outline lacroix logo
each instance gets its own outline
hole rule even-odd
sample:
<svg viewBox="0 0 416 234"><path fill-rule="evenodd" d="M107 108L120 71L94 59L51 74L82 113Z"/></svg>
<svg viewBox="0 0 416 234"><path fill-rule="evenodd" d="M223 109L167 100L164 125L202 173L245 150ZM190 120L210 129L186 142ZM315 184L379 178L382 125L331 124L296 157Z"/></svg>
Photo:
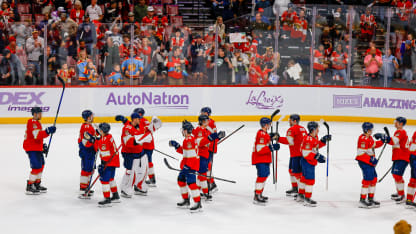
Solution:
<svg viewBox="0 0 416 234"><path fill-rule="evenodd" d="M258 109L275 109L283 106L284 100L282 96L273 94L268 94L265 90L259 91L261 92L256 93L252 90L249 95L246 105L250 105L253 106Z"/></svg>
<svg viewBox="0 0 416 234"><path fill-rule="evenodd" d="M179 95L175 94L168 94L164 92L160 94L156 94L152 92L144 92L136 94L133 94L129 92L125 94L121 95L117 95L112 92L110 92L106 101L106 105L148 105L159 108L164 109L188 109L189 107L190 99L188 95L184 94Z"/></svg>
<svg viewBox="0 0 416 234"><path fill-rule="evenodd" d="M30 112L32 107L37 106L41 108L44 112L48 112L50 108L49 106L42 106L43 104L41 99L45 92L0 92L0 105L8 105L8 111L25 111Z"/></svg>

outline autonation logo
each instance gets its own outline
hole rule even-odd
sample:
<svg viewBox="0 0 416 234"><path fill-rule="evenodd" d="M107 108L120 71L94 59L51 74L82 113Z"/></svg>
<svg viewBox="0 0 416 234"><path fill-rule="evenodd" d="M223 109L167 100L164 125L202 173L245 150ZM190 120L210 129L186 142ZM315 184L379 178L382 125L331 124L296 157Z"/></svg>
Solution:
<svg viewBox="0 0 416 234"><path fill-rule="evenodd" d="M366 97L361 94L357 95L333 95L333 108L370 108L391 109L416 110L416 100L412 99L400 99L396 98L376 97Z"/></svg>
<svg viewBox="0 0 416 234"><path fill-rule="evenodd" d="M168 109L189 109L190 97L186 94L175 95L164 93L158 94L151 92L145 92L134 94L129 92L125 94L120 95L110 92L107 98L106 105L115 105L115 106L119 105L123 106L124 105L149 105L157 108Z"/></svg>
<svg viewBox="0 0 416 234"><path fill-rule="evenodd" d="M44 106L42 100L42 96L46 93L44 92L0 92L0 105L3 106L7 106L7 111L12 112L30 112L32 108L32 107L37 106L41 108L43 112L47 112L50 110L50 106Z"/></svg>

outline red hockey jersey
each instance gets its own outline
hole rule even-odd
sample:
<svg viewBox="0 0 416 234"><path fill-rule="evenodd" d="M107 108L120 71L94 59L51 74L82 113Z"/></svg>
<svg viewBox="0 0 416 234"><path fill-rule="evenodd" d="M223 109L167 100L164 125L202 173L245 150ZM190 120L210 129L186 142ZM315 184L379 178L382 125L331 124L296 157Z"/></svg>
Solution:
<svg viewBox="0 0 416 234"><path fill-rule="evenodd" d="M191 135L184 139L182 146L180 146L177 150L177 152L183 155L183 158L181 162L181 168L182 170L185 165L193 170L198 171L199 169L199 158L197 154L197 145L195 137Z"/></svg>
<svg viewBox="0 0 416 234"><path fill-rule="evenodd" d="M360 161L370 165L375 166L375 165L370 162L371 158L371 157L375 157L374 148L378 148L382 146L384 142L380 140L375 142L372 136L367 136L363 134L359 136L357 146L357 156L355 159L358 161Z"/></svg>
<svg viewBox="0 0 416 234"><path fill-rule="evenodd" d="M95 136L96 134L96 132L92 124L88 123L84 123L81 125L80 132L78 140L78 144L79 143L83 142L81 143L86 147L92 147L93 145L93 143L92 143L87 140L90 136L87 135L90 134L91 136Z"/></svg>
<svg viewBox="0 0 416 234"><path fill-rule="evenodd" d="M392 159L394 161L399 160L403 160L409 162L410 160L410 154L408 146L408 137L406 132L404 129L400 129L395 131L394 135L389 143L389 144L393 146Z"/></svg>
<svg viewBox="0 0 416 234"><path fill-rule="evenodd" d="M200 156L208 159L209 157L209 152L208 148L211 142L208 139L208 135L209 137L210 133L206 128L199 126L198 127L194 129L192 133L196 139L197 144L198 148L198 152L197 150L198 156Z"/></svg>
<svg viewBox="0 0 416 234"><path fill-rule="evenodd" d="M143 146L138 144L135 144L135 135L143 134L143 130L141 126L137 129L133 126L132 126L130 121L127 121L124 126L122 130L121 140L122 148L121 152L126 153L139 153L143 150Z"/></svg>
<svg viewBox="0 0 416 234"><path fill-rule="evenodd" d="M36 120L32 119L29 119L27 123L25 135L23 145L23 149L26 151L43 151L43 139L49 136L46 132L45 130L42 130L42 126L40 122Z"/></svg>
<svg viewBox="0 0 416 234"><path fill-rule="evenodd" d="M309 164L314 165L314 166L317 165L317 161L315 158L315 157L318 152L319 148L321 148L326 145L325 143L321 142L318 138L318 136L314 137L313 137L310 135L305 135L303 139L301 150L302 151L302 155L306 160Z"/></svg>
<svg viewBox="0 0 416 234"><path fill-rule="evenodd" d="M216 125L214 120L210 118L209 121L207 128L206 128L209 132L211 134L218 131L217 130ZM211 141L208 149L210 152L217 153L217 149L218 139L214 141Z"/></svg>
<svg viewBox="0 0 416 234"><path fill-rule="evenodd" d="M118 151L116 154L117 148L117 147L111 134L107 134L107 135L101 137L101 139L97 140L94 145L96 150L100 150L100 157L102 162L105 162L108 167L119 167L120 165L119 155Z"/></svg>
<svg viewBox="0 0 416 234"><path fill-rule="evenodd" d="M302 156L301 147L303 140L304 136L308 134L305 128L299 125L294 125L287 130L286 137L280 137L279 139L279 143L285 144L289 145L290 155L292 157L300 157Z"/></svg>
<svg viewBox="0 0 416 234"><path fill-rule="evenodd" d="M272 161L272 153L268 145L271 143L270 137L268 133L262 129L259 129L257 133L253 150L252 155L252 165L253 165L261 163L271 163Z"/></svg>

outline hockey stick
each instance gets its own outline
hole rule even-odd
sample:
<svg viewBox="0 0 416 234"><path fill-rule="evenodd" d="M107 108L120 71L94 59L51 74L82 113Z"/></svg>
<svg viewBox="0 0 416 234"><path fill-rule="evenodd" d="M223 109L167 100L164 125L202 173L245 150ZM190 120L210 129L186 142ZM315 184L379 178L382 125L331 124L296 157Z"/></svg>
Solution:
<svg viewBox="0 0 416 234"><path fill-rule="evenodd" d="M278 151L275 151L275 162L273 166L275 167L274 169L276 173L275 174L275 182L276 180L275 187L275 191L277 191L277 175L278 159ZM284 118L284 115L282 115L276 123L276 135L278 135L278 129L280 121ZM278 143L278 139L276 139L276 143Z"/></svg>
<svg viewBox="0 0 416 234"><path fill-rule="evenodd" d="M98 175L95 179L91 185L85 192L83 196L88 196L89 192L90 194L91 189L95 184L100 177L100 175ZM120 145L116 150L108 161L108 162L112 161L112 160L121 148L122 146L122 144L120 144ZM104 172L107 169L108 165L107 163L103 169Z"/></svg>
<svg viewBox="0 0 416 234"><path fill-rule="evenodd" d="M217 177L211 176L206 176L201 174L197 172L189 172L189 173L197 176L201 176L209 179L212 178L214 178L216 180L232 183L236 183L236 181L229 180ZM179 169L173 168L171 165L170 166L166 158L164 158L164 162L165 164L168 168L168 169L176 171L182 171Z"/></svg>
<svg viewBox="0 0 416 234"><path fill-rule="evenodd" d="M272 167L273 171L272 169L273 175L273 185L274 183L276 187L276 173L275 166L274 166L276 162L274 161L276 161L275 157L275 153L273 151L272 154ZM278 109L274 111L270 117L271 121L272 122L273 122L273 118L280 112L280 109ZM271 132L273 132L273 124L271 124ZM273 138L271 141L272 145L273 143Z"/></svg>
<svg viewBox="0 0 416 234"><path fill-rule="evenodd" d="M56 126L56 124L58 116L62 101L65 89L65 83L62 79L62 78L58 76L58 80L62 83L63 88L61 93L60 100L58 106L58 107L54 121L53 127L54 126ZM49 152L52 139L53 135L53 133L51 133L51 136L50 136L48 145L47 150L45 156L46 159L47 157Z"/></svg>
<svg viewBox="0 0 416 234"><path fill-rule="evenodd" d="M160 151L156 149L153 150L163 155L173 159L177 161L178 161L180 160L166 153Z"/></svg>
<svg viewBox="0 0 416 234"><path fill-rule="evenodd" d="M327 141L327 161L326 176L326 189L328 192L328 187L329 171L329 141ZM327 130L327 134L328 136L330 132L329 131L329 127L328 123L324 121L323 124L326 128Z"/></svg>
<svg viewBox="0 0 416 234"><path fill-rule="evenodd" d="M380 153L378 159L377 157L377 161L379 161L386 147L387 143L384 143L383 147ZM383 128L387 136L390 137L389 131L387 127L385 127Z"/></svg>
<svg viewBox="0 0 416 234"><path fill-rule="evenodd" d="M384 179L389 173L392 169L393 166L391 166L387 172L379 179L378 183L382 182Z"/></svg>
<svg viewBox="0 0 416 234"><path fill-rule="evenodd" d="M92 179L95 172L96 162L99 155L100 150L98 150L95 155L93 170L90 178L88 186L86 191L90 190L91 186L91 180L92 182L91 178Z"/></svg>
<svg viewBox="0 0 416 234"><path fill-rule="evenodd" d="M219 145L221 143L234 134L245 126L244 124L242 125L238 128L232 132L228 135L221 139L218 143Z"/></svg>

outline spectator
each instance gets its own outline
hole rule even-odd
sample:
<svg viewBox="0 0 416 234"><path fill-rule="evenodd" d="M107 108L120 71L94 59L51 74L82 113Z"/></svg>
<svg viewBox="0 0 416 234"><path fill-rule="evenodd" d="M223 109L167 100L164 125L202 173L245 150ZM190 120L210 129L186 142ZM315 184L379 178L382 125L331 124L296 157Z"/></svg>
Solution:
<svg viewBox="0 0 416 234"><path fill-rule="evenodd" d="M328 84L330 80L329 63L327 56L326 57L324 47L321 43L321 45L319 45L318 50L314 50L313 65L313 71L314 83L317 84L323 85L324 84Z"/></svg>
<svg viewBox="0 0 416 234"><path fill-rule="evenodd" d="M261 65L262 62L260 58L254 58L250 65L249 70L249 78L248 83L252 85L259 85L264 84L268 82L267 75L266 73L265 75Z"/></svg>
<svg viewBox="0 0 416 234"><path fill-rule="evenodd" d="M231 84L231 75L232 69L233 67L230 59L225 53L225 51L223 47L218 48L218 54L217 59L213 64L212 62L211 67L217 66L217 84L222 85L227 85Z"/></svg>
<svg viewBox="0 0 416 234"><path fill-rule="evenodd" d="M32 64L35 66L35 70L39 75L40 71L39 56L43 53L44 43L44 39L38 35L38 31L35 29L32 33L32 37L28 38L26 42L26 49L28 57L28 64Z"/></svg>
<svg viewBox="0 0 416 234"><path fill-rule="evenodd" d="M223 22L223 18L220 16L218 16L216 21L214 25L214 28L217 27L219 37L221 38L221 42L222 42L226 41L224 39L226 35L225 32L225 24Z"/></svg>
<svg viewBox="0 0 416 234"><path fill-rule="evenodd" d="M8 49L4 49L3 52L3 58L0 64L1 83L4 85L24 85L25 83L23 79L23 72L24 68L22 64L19 60L16 55L12 54ZM36 84L41 84L41 80L36 80Z"/></svg>
<svg viewBox="0 0 416 234"><path fill-rule="evenodd" d="M382 59L380 56L376 55L376 50L375 46L370 48L370 53L364 58L365 72L365 76L363 80L363 85L369 85L376 86L380 84L379 79L378 72L379 74L379 69L383 64Z"/></svg>
<svg viewBox="0 0 416 234"><path fill-rule="evenodd" d="M144 18L147 14L147 5L145 4L145 0L139 0L139 4L135 6L134 11L134 17L136 22L142 22L143 16Z"/></svg>
<svg viewBox="0 0 416 234"><path fill-rule="evenodd" d="M148 6L150 7L147 7L147 15L143 17L141 21L144 25L149 26L147 27L154 25L152 26L157 26L159 19L154 13L154 8L152 6Z"/></svg>
<svg viewBox="0 0 416 234"><path fill-rule="evenodd" d="M174 35L171 39L171 42L170 46L171 50L176 47L180 48L181 54L185 44L185 40L182 36L181 34L181 30L179 28L175 30L175 34Z"/></svg>
<svg viewBox="0 0 416 234"><path fill-rule="evenodd" d="M10 36L9 39L9 45L5 48L8 49L12 54L16 54L17 45L16 44L16 38L14 36Z"/></svg>
<svg viewBox="0 0 416 234"><path fill-rule="evenodd" d="M26 71L24 75L24 80L26 85L38 85L42 83L42 81L43 77L41 77L35 72L35 68L33 64L29 64L31 65L28 65Z"/></svg>
<svg viewBox="0 0 416 234"><path fill-rule="evenodd" d="M406 221L404 220L400 220L395 224L393 228L394 230L394 234L410 234L412 230L412 226Z"/></svg>
<svg viewBox="0 0 416 234"><path fill-rule="evenodd" d="M261 13L256 13L255 20L256 21L252 22L250 26L251 30L262 30L260 31L270 30L271 28L271 26L267 23L263 21L262 22L262 18Z"/></svg>
<svg viewBox="0 0 416 234"><path fill-rule="evenodd" d="M282 36L284 39L289 38L290 33L292 29L294 21L297 18L297 14L295 10L294 12L294 8L292 4L288 4L288 9L285 11L283 13L281 17L282 31L283 29Z"/></svg>
<svg viewBox="0 0 416 234"><path fill-rule="evenodd" d="M249 8L248 10L247 4L248 0L232 0L232 9L234 18L236 18L240 16L245 15L249 13Z"/></svg>
<svg viewBox="0 0 416 234"><path fill-rule="evenodd" d="M85 13L82 7L82 4L80 0L76 0L75 2L75 6L70 12L70 18L75 22L78 24L81 24L83 22L83 18L85 14Z"/></svg>
<svg viewBox="0 0 416 234"><path fill-rule="evenodd" d="M109 82L113 85L124 85L124 83L123 78L120 72L120 66L119 64L115 64L114 63L112 71L113 70L109 75L108 78Z"/></svg>
<svg viewBox="0 0 416 234"><path fill-rule="evenodd" d="M61 21L57 22L58 26L59 31L60 29L61 37L64 38L64 33L68 33L68 36L72 38L73 37L75 37L78 29L78 24L70 18L68 18L66 12L64 11L62 12L60 12L60 20Z"/></svg>
<svg viewBox="0 0 416 234"><path fill-rule="evenodd" d="M31 34L31 28L26 26L27 23L17 22L11 25L12 32L15 36L17 45L22 45L24 46L27 39Z"/></svg>
<svg viewBox="0 0 416 234"><path fill-rule="evenodd" d="M308 24L307 20L305 18L305 12L304 10L300 10L299 15L299 17L296 17L293 23L293 27L291 33L291 38L292 38L298 41L298 43L301 42L304 43L306 39L307 34Z"/></svg>
<svg viewBox="0 0 416 234"><path fill-rule="evenodd" d="M105 8L104 16L103 21L106 23L112 23L118 19L120 18L121 19L120 15L121 13L119 8L118 7L117 1L113 0L111 0L110 6L109 8Z"/></svg>
<svg viewBox="0 0 416 234"><path fill-rule="evenodd" d="M222 16L223 10L223 5L224 1L222 0L211 0L212 4L212 10L214 18L219 17L217 16Z"/></svg>
<svg viewBox="0 0 416 234"><path fill-rule="evenodd" d="M87 74L88 74L87 66L90 61L87 57L87 55L85 50L81 50L79 54L79 58L77 62L77 73L78 77L79 85L88 85L88 78Z"/></svg>
<svg viewBox="0 0 416 234"><path fill-rule="evenodd" d="M212 25L208 27L208 31L209 30L207 35L205 36L203 41L207 44L211 44L215 45L215 36L214 25L213 27ZM222 43L221 39L219 35L217 35L218 44L221 44Z"/></svg>
<svg viewBox="0 0 416 234"><path fill-rule="evenodd" d="M196 35L194 43L193 41L191 46L192 68L192 72L193 78L196 84L202 84L203 78L204 78L205 64L205 53L206 49L204 44L202 42L202 38L200 34Z"/></svg>
<svg viewBox="0 0 416 234"><path fill-rule="evenodd" d="M283 75L283 84L299 84L298 81L299 80L301 79L302 74L302 70L301 66L292 59L290 59L286 68L282 75Z"/></svg>
<svg viewBox="0 0 416 234"><path fill-rule="evenodd" d="M165 60L167 52L166 52L164 44L162 43L156 50L153 54L151 64L151 70L148 75L149 77L153 78L153 83L156 84L161 84L166 85L167 75L167 69L165 65Z"/></svg>
<svg viewBox="0 0 416 234"><path fill-rule="evenodd" d="M122 64L121 69L123 74L125 78L124 80L126 85L130 84L131 85L139 85L140 81L140 76L143 71L143 65L142 61L138 60L138 59L135 55L135 53L134 48L130 47L129 50L129 57Z"/></svg>
<svg viewBox="0 0 416 234"><path fill-rule="evenodd" d="M338 43L335 50L332 52L330 60L331 60L332 68L332 73L333 83L338 85L342 85L343 81L346 86L349 86L347 77L346 68L348 64L348 56L346 52L345 53L341 43Z"/></svg>
<svg viewBox="0 0 416 234"><path fill-rule="evenodd" d="M57 62L59 66L62 66L63 64L67 64L68 55L67 42L68 41L71 39L68 36L64 38L60 44L60 47L58 48L56 56L57 56Z"/></svg>
<svg viewBox="0 0 416 234"><path fill-rule="evenodd" d="M403 73L403 77L408 83L413 80L412 61L412 42L409 40L408 39L405 43L405 47L404 51L402 55L402 61Z"/></svg>
<svg viewBox="0 0 416 234"><path fill-rule="evenodd" d="M362 40L367 41L371 41L373 38L377 24L374 16L371 12L371 8L367 8L364 15L363 13L360 18L361 38Z"/></svg>
<svg viewBox="0 0 416 234"><path fill-rule="evenodd" d="M89 16L91 21L101 21L103 17L103 14L100 6L97 5L97 0L91 0L91 5L90 5L86 8L86 12Z"/></svg>
<svg viewBox="0 0 416 234"><path fill-rule="evenodd" d="M45 57L43 53L41 54L39 58L40 62L40 75L41 79L43 79L45 75L46 75L48 84L54 85L55 83L55 79L57 72L58 67L59 69L59 60L56 55L51 53L51 47L47 45L46 51L47 49L46 58L47 62L46 67L46 74L45 73L45 66L44 62Z"/></svg>
<svg viewBox="0 0 416 234"><path fill-rule="evenodd" d="M264 10L263 8L259 8L258 12L257 12L255 17L254 15L251 19L251 21L254 21L252 22L256 21L257 14L261 14L260 15L261 22L268 24L271 24L270 20L268 19L269 18L263 15L264 14Z"/></svg>
<svg viewBox="0 0 416 234"><path fill-rule="evenodd" d="M93 50L92 52L93 48L97 43L97 33L95 25L91 22L90 21L90 17L88 13L86 13L84 17L84 20L82 24L78 27L77 36L77 40L80 41L84 41L86 45L87 53L87 54L92 55L90 54L94 55Z"/></svg>
<svg viewBox="0 0 416 234"><path fill-rule="evenodd" d="M395 71L399 69L399 64L397 59L392 53L391 47L390 49L389 47L386 54L382 56L383 63L383 67L380 72L381 78L380 86L383 86L385 76L387 79L387 87L391 87L391 83L394 77Z"/></svg>
<svg viewBox="0 0 416 234"><path fill-rule="evenodd" d="M88 84L91 86L95 86L97 85L99 80L99 76L96 68L92 61L88 61L86 70L86 74L88 79Z"/></svg>
<svg viewBox="0 0 416 234"><path fill-rule="evenodd" d="M188 62L187 61L182 54L180 48L178 47L174 47L171 53L172 53L168 58L165 63L168 70L168 81L169 85L184 85L184 76L185 76L189 75L186 73L185 66Z"/></svg>
<svg viewBox="0 0 416 234"><path fill-rule="evenodd" d="M139 52L140 56L142 59L144 69L143 72L144 77L143 84L150 84L154 81L148 79L150 78L147 76L151 69L152 50L149 44L149 42L148 38L143 38L140 47Z"/></svg>
<svg viewBox="0 0 416 234"><path fill-rule="evenodd" d="M111 33L108 31L111 38L112 38L113 42L113 44L117 46L118 48L123 42L123 36L121 35L119 26L116 24L112 27L111 32Z"/></svg>
<svg viewBox="0 0 416 234"><path fill-rule="evenodd" d="M120 64L120 58L119 47L113 43L113 41L112 37L108 37L107 40L107 42L103 48L103 53L104 59L103 57L104 63L104 75L105 77L109 75L109 74L113 72L113 68L114 64Z"/></svg>
<svg viewBox="0 0 416 234"><path fill-rule="evenodd" d="M58 70L58 72L57 77L61 78L64 82L66 84L71 84L72 77L73 75L69 68L68 69L68 65L66 63L62 65L61 69ZM55 83L57 83L56 80Z"/></svg>
<svg viewBox="0 0 416 234"><path fill-rule="evenodd" d="M364 55L365 56L369 54L372 47L375 47L376 48L376 55L378 56L382 56L382 52L377 48L376 47L376 45L374 41L370 41L369 43L369 47L366 51Z"/></svg>
<svg viewBox="0 0 416 234"><path fill-rule="evenodd" d="M247 57L241 54L241 50L237 49L236 49L234 53L234 55L231 60L232 61L233 69L234 84L239 85L244 85L248 83L247 76L248 68L250 63Z"/></svg>

